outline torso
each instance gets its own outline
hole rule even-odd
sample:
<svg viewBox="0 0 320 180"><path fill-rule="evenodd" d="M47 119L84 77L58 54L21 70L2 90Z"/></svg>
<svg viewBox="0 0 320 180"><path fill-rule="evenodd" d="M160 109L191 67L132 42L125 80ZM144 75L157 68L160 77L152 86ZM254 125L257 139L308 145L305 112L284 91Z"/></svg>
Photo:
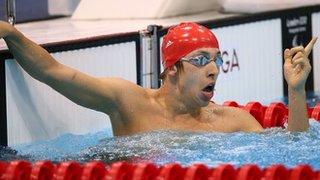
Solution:
<svg viewBox="0 0 320 180"><path fill-rule="evenodd" d="M199 115L193 117L188 114L184 114L174 117L170 117L166 111L166 108L162 107L153 96L153 91L147 91L148 98L138 98L134 103L128 101L121 104L118 112L114 112L110 117L112 119L112 123L114 135L127 135L150 131L155 130L159 130L163 129L168 130L195 131L206 131L229 132L233 132L238 131L238 124L229 112L228 107L224 107L216 104L211 101L208 106L201 108Z"/></svg>

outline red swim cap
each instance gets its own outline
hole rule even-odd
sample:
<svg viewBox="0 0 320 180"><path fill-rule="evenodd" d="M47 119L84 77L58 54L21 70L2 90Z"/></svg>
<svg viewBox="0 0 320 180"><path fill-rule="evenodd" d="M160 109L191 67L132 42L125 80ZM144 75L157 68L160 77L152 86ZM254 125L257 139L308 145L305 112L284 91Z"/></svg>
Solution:
<svg viewBox="0 0 320 180"><path fill-rule="evenodd" d="M162 49L162 63L165 69L173 65L183 57L195 50L201 48L219 48L218 40L212 32L207 28L198 24L191 22L185 22L173 27L168 30L168 33L164 36L161 51Z"/></svg>

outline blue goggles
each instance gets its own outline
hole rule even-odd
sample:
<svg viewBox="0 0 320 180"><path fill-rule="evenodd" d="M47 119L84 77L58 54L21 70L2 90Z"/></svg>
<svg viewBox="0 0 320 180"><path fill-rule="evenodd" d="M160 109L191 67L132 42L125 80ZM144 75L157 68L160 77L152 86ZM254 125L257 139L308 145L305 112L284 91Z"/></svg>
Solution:
<svg viewBox="0 0 320 180"><path fill-rule="evenodd" d="M213 61L214 61L218 69L223 64L223 60L220 54L219 53L216 57L212 58L209 57L211 56L205 55L200 55L193 57L186 59L188 58L181 58L181 61L185 61L197 67L200 67L205 66Z"/></svg>

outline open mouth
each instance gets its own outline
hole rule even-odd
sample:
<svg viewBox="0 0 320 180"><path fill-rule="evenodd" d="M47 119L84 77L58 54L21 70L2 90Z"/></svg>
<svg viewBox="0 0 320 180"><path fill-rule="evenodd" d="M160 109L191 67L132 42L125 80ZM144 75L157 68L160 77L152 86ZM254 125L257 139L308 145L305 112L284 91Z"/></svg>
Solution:
<svg viewBox="0 0 320 180"><path fill-rule="evenodd" d="M215 84L210 84L206 86L206 87L202 89L202 91L207 92L213 92Z"/></svg>
<svg viewBox="0 0 320 180"><path fill-rule="evenodd" d="M214 94L213 90L214 91L215 84L213 83L208 84L205 88L204 86L203 90L202 88L201 99L205 101L210 101L211 97L212 98Z"/></svg>

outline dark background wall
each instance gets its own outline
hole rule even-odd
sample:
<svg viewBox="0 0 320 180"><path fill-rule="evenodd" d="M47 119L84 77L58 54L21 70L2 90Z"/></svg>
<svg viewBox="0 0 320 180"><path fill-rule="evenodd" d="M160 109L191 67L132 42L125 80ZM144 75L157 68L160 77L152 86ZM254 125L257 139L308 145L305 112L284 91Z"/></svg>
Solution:
<svg viewBox="0 0 320 180"><path fill-rule="evenodd" d="M23 22L50 18L50 16L48 13L48 4L47 0L16 0L16 22ZM0 0L0 20L6 20L6 0Z"/></svg>

